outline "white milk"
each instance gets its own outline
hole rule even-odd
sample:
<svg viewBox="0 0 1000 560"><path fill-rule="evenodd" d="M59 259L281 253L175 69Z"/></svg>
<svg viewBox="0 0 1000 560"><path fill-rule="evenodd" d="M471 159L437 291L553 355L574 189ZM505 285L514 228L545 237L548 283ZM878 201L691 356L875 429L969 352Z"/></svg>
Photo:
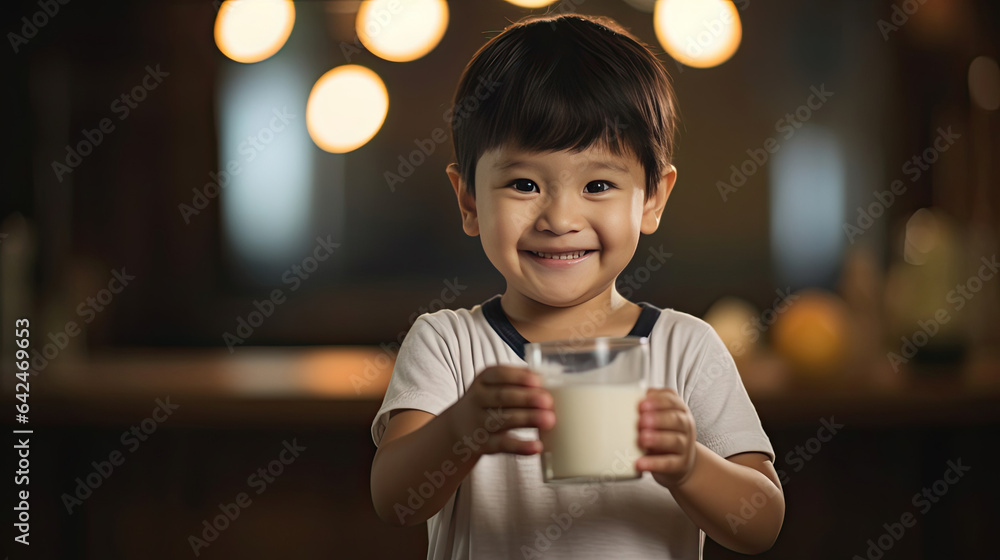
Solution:
<svg viewBox="0 0 1000 560"><path fill-rule="evenodd" d="M555 427L549 431L540 430L540 438L543 444L542 463L545 480L582 477L588 479L625 479L638 477L639 473L634 468L634 461L643 454L637 444L639 415L638 404L647 392L638 384L583 384L548 387L553 397L556 420Z"/></svg>

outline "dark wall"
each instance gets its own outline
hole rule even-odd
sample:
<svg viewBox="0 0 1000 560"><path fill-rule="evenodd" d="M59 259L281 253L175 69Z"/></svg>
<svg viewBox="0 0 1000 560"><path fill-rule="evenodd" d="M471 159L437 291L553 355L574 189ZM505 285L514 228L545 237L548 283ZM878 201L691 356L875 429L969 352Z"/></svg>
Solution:
<svg viewBox="0 0 1000 560"><path fill-rule="evenodd" d="M54 331L121 266L137 277L136 282L87 329L91 345L222 345L221 335L270 291L242 276L226 250L217 200L186 225L176 209L220 167L214 96L220 66L231 63L216 49L212 37L214 10L210 3L178 2L138 3L115 2L96 5L69 3L16 54L10 53L11 133L6 135L4 215L14 208L30 217L39 231L39 253L34 275L38 307L53 310L46 330ZM744 42L732 60L712 70L682 68L662 54L675 83L683 119L676 158L680 178L658 232L641 240L632 270L649 250L662 246L672 259L635 292L632 298L701 315L721 295L734 294L766 307L778 283L772 269L769 236L768 167L755 174L727 202L721 199L716 185L774 130L775 121L805 101L810 87L826 83L837 95L812 121L837 129L848 142L850 163L865 162L867 173L850 176L851 201L863 199L898 175L899 161L927 143L936 107L968 105L961 78L970 52L989 51L997 20L992 3L966 4L971 26L959 51L916 45L905 29L883 40L875 21L890 15L889 7L867 3L742 3ZM342 158L346 171L342 246L323 275L296 293L252 337L256 344L370 343L395 339L408 328L410 314L429 307L453 278L466 286L448 306L471 306L504 289L504 281L483 255L478 239L465 237L444 168L451 159L450 143L439 147L403 184L390 191L382 175L440 126L460 71L473 52L508 22L527 13L501 1L451 3L451 24L441 44L425 58L409 63L389 63L364 52L345 58L342 42L351 40L350 13L332 17L327 38L309 39L330 67L349 62L367 65L382 75L390 92L390 111L382 130L368 145L342 157L314 149L318 158ZM650 16L616 0L577 2L579 11L612 16L658 50ZM73 172L57 180L51 165L107 117L116 127ZM170 74L125 120L110 103L141 80L149 64ZM933 199L928 176L916 184L879 229L897 227L898 218ZM887 234L872 234L882 255L890 249ZM8 27L37 7L24 1Z"/></svg>

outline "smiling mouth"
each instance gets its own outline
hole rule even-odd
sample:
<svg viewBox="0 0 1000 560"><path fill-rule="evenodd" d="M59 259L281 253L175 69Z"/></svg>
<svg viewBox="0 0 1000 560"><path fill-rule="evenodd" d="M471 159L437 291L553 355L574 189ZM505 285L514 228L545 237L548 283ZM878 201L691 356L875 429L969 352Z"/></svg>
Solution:
<svg viewBox="0 0 1000 560"><path fill-rule="evenodd" d="M579 258L594 251L592 250L583 250L579 251L558 253L551 253L532 251L526 251L542 258L557 260L570 260Z"/></svg>

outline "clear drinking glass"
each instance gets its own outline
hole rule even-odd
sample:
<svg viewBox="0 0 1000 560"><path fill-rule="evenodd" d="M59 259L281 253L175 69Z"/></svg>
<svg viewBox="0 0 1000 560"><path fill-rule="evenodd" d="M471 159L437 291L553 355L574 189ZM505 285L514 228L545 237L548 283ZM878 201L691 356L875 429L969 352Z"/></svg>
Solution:
<svg viewBox="0 0 1000 560"><path fill-rule="evenodd" d="M647 337L597 337L592 339L551 341L525 344L525 356L528 367L540 375L544 385L553 396L556 424L552 430L538 430L544 448L541 456L544 482L583 482L637 479L641 474L634 469L635 460L643 454L638 445L638 404L646 393L649 362L649 346Z"/></svg>

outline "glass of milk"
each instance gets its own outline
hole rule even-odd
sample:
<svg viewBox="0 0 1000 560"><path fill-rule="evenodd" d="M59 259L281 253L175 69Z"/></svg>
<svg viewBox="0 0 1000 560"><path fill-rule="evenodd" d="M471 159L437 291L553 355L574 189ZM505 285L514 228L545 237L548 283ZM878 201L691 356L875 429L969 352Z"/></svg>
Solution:
<svg viewBox="0 0 1000 560"><path fill-rule="evenodd" d="M648 377L649 347L647 337L597 337L599 338L551 341L525 344L525 356L528 367L540 375L546 388L553 395L556 424L552 430L538 430L544 448L541 455L544 482L586 482L637 479L641 474L634 469L635 461L643 454L638 445L638 404L645 395Z"/></svg>

